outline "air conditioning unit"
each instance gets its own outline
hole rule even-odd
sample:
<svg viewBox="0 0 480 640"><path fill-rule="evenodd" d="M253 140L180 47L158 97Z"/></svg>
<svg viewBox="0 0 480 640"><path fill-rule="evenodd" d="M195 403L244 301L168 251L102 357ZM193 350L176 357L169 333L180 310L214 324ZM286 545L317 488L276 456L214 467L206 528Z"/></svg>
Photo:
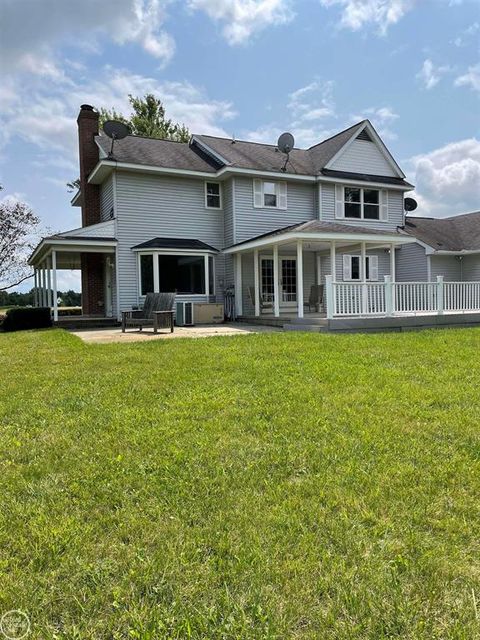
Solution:
<svg viewBox="0 0 480 640"><path fill-rule="evenodd" d="M190 326L194 324L194 308L192 302L176 302L176 322L177 326Z"/></svg>

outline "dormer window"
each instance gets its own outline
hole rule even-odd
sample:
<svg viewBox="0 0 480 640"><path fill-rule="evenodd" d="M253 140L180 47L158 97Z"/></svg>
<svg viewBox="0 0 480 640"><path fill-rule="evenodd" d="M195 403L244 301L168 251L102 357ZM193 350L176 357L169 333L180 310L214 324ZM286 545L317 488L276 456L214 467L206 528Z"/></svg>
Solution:
<svg viewBox="0 0 480 640"><path fill-rule="evenodd" d="M221 195L221 187L220 183L214 182L205 182L205 208L220 209L222 208Z"/></svg>

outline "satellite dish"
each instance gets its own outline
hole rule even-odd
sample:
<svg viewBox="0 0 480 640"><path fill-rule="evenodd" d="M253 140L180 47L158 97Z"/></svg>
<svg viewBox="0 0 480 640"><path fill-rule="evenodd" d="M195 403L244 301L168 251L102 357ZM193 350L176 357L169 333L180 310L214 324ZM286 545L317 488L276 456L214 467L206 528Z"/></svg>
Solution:
<svg viewBox="0 0 480 640"><path fill-rule="evenodd" d="M127 125L122 122L113 120L110 120L105 122L103 126L103 130L107 136L113 139L122 139L129 135L129 130Z"/></svg>
<svg viewBox="0 0 480 640"><path fill-rule="evenodd" d="M404 199L404 207L405 211L409 212L414 211L417 207L418 205L416 200L412 198L408 197Z"/></svg>
<svg viewBox="0 0 480 640"><path fill-rule="evenodd" d="M285 132L280 135L278 139L277 146L279 150L283 153L287 154L293 149L294 145L294 138L292 134L288 132Z"/></svg>
<svg viewBox="0 0 480 640"><path fill-rule="evenodd" d="M104 123L103 128L104 133L110 138L112 139L112 143L111 148L109 153L109 157L113 157L113 149L115 140L119 140L124 138L129 135L129 129L127 125L122 122L113 120L109 120Z"/></svg>
<svg viewBox="0 0 480 640"><path fill-rule="evenodd" d="M293 149L294 145L294 138L292 134L288 132L285 132L280 135L277 142L277 147L280 151L286 155L285 163L281 170L285 173L289 158L289 152Z"/></svg>

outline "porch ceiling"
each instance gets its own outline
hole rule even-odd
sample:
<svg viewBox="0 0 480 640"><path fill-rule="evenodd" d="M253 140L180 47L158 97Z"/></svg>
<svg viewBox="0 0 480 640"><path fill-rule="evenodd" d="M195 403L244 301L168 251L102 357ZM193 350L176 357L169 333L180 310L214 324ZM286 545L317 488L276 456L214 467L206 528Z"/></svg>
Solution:
<svg viewBox="0 0 480 640"><path fill-rule="evenodd" d="M53 236L48 238L44 238L35 249L27 262L32 266L37 266L44 262L47 257L55 250L57 258L57 268L75 269L80 268L80 257L82 253L114 253L117 242L114 238L94 238L78 237L70 238L59 236ZM69 266L73 264L79 266Z"/></svg>

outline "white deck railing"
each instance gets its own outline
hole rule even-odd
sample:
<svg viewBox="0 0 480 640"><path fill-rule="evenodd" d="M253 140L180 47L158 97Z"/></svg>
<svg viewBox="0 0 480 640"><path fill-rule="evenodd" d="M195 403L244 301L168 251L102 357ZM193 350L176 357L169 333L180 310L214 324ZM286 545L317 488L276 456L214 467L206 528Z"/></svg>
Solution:
<svg viewBox="0 0 480 640"><path fill-rule="evenodd" d="M326 276L326 294L327 318L340 317L406 315L455 313L480 312L480 282L444 282L443 277L438 275L436 282L392 282L389 276L385 276L384 282L333 282L332 276Z"/></svg>

